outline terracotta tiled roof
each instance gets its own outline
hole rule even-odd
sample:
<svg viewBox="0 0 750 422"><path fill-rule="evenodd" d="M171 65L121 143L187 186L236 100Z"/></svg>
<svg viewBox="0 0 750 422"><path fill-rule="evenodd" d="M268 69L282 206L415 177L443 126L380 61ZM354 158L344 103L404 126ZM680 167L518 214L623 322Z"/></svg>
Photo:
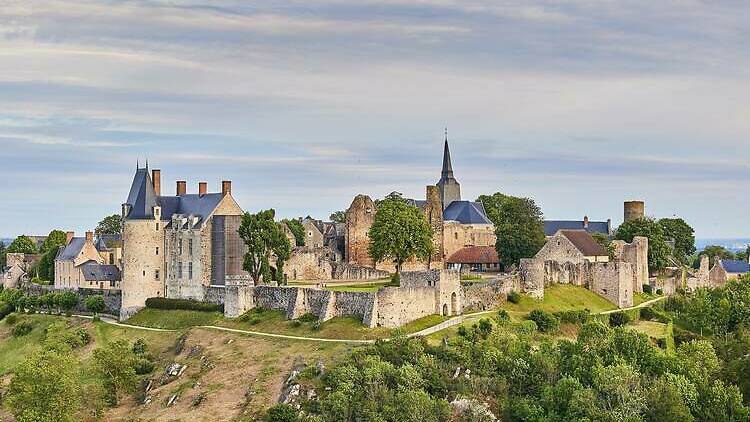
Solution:
<svg viewBox="0 0 750 422"><path fill-rule="evenodd" d="M468 246L470 247L465 247L457 251L448 258L447 263L453 263L478 264L494 263L498 263L500 262L495 248L491 246Z"/></svg>
<svg viewBox="0 0 750 422"><path fill-rule="evenodd" d="M604 256L608 255L607 250L594 239L591 234L584 230L559 230L584 256Z"/></svg>

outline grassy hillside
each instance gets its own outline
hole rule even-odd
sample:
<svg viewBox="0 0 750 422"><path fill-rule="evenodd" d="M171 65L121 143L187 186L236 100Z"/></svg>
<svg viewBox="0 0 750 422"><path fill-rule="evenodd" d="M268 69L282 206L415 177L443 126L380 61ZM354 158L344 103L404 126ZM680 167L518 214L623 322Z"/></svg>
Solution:
<svg viewBox="0 0 750 422"><path fill-rule="evenodd" d="M568 284L555 284L544 289L544 298L541 300L537 300L527 295L521 295L521 301L517 304L508 302L502 307L511 313L526 313L534 309L542 309L551 312L562 311L572 309L588 309L593 313L616 309L616 306L601 296L585 288Z"/></svg>

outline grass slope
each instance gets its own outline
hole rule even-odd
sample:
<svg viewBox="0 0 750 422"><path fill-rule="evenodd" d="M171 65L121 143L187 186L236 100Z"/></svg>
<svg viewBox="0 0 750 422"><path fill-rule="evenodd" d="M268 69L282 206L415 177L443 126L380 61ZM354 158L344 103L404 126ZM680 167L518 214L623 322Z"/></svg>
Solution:
<svg viewBox="0 0 750 422"><path fill-rule="evenodd" d="M502 307L512 313L527 313L534 309L540 309L553 312L575 309L588 309L593 313L616 309L617 307L601 296L583 287L566 284L558 284L544 288L544 298L540 300L535 299L527 295L521 295L521 301L517 304L507 302Z"/></svg>

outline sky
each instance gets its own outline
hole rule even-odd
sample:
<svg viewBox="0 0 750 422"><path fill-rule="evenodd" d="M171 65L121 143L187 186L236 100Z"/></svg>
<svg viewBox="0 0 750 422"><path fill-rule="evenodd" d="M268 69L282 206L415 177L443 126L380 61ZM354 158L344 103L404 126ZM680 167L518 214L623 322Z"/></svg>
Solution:
<svg viewBox="0 0 750 422"><path fill-rule="evenodd" d="M104 215L119 213L139 160L162 170L163 193L173 193L176 180L188 180L188 191L196 192L198 181L208 181L210 191L219 191L221 179L233 180L233 194L245 211L275 208L279 217L312 216L325 219L332 211L346 209L357 193L380 197L394 190L418 199L439 179L444 131L447 125L455 173L465 200L496 191L535 199L548 219L622 220L623 200L645 200L647 214L658 218L679 216L695 227L697 237L750 237L748 181L750 174L750 5L746 1L640 0L627 1L377 0L272 1L218 0L63 1L2 0L0 8L0 237L46 233L55 228L80 232L93 228Z"/></svg>

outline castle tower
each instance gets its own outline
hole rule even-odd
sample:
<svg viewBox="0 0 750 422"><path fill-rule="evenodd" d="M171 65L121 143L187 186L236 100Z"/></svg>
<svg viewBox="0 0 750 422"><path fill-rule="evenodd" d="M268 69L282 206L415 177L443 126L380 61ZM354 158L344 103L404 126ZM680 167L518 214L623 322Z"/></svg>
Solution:
<svg viewBox="0 0 750 422"><path fill-rule="evenodd" d="M642 201L625 201L624 204L624 221L628 221L637 219L644 218L645 214L645 203Z"/></svg>
<svg viewBox="0 0 750 422"><path fill-rule="evenodd" d="M447 208L452 202L461 200L460 189L460 185L455 178L453 172L450 154L447 137L447 130L446 128L445 137L444 150L441 177L437 184L436 184L439 190L441 199L443 205L443 209Z"/></svg>

